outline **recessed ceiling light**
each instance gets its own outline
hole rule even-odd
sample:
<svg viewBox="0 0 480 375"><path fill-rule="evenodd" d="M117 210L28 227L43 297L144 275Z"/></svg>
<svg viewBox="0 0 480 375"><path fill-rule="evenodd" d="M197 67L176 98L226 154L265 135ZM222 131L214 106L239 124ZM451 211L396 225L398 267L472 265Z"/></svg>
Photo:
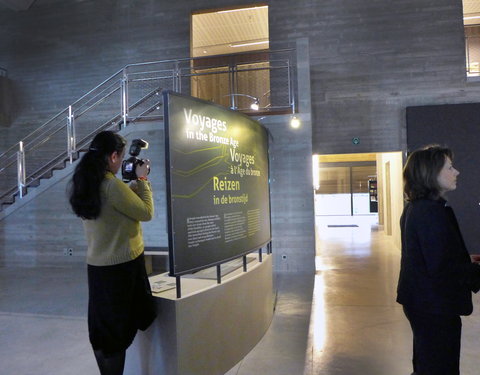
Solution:
<svg viewBox="0 0 480 375"><path fill-rule="evenodd" d="M247 46L263 44L267 44L269 43L268 39L267 41L253 42L245 43L235 44L231 44L230 47L234 48Z"/></svg>
<svg viewBox="0 0 480 375"><path fill-rule="evenodd" d="M228 10L218 11L215 13L223 13L236 12L240 11L253 10L265 8L268 8L268 5L264 5L266 6L261 6L245 8L241 8Z"/></svg>

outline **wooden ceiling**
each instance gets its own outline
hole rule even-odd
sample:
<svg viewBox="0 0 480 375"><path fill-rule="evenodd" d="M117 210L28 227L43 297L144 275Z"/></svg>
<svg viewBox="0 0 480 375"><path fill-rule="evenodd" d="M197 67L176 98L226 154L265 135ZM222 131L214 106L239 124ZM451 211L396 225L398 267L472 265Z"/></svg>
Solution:
<svg viewBox="0 0 480 375"><path fill-rule="evenodd" d="M256 6L232 9L211 10L192 14L192 57L211 55L226 54L255 50L268 49L269 45L268 18L268 5L258 5Z"/></svg>
<svg viewBox="0 0 480 375"><path fill-rule="evenodd" d="M480 24L480 1L478 0L462 0L463 4L464 25L471 25Z"/></svg>

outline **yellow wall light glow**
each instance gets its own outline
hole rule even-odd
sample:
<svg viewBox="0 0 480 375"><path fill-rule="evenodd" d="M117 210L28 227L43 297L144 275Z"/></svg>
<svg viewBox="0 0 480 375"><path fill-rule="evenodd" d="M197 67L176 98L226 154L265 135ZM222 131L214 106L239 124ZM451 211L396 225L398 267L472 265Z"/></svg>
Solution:
<svg viewBox="0 0 480 375"><path fill-rule="evenodd" d="M290 121L290 126L295 129L299 128L301 124L300 120L295 116L293 116Z"/></svg>

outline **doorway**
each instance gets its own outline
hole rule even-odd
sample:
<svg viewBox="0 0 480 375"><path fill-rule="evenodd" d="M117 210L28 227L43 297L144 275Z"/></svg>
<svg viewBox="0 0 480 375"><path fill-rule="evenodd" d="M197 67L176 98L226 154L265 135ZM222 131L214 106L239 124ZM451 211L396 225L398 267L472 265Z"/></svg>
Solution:
<svg viewBox="0 0 480 375"><path fill-rule="evenodd" d="M339 163L334 166L321 166L319 169L319 184L315 191L316 215L346 215L350 216L359 215L377 215L378 209L376 163Z"/></svg>
<svg viewBox="0 0 480 375"><path fill-rule="evenodd" d="M345 236L353 236L357 239L362 238L369 238L372 230L381 230L386 236L391 236L396 246L400 249L400 229L398 224L403 207L403 188L402 177L403 161L401 152L392 152L388 153L365 153L353 154L313 155L313 178L316 226L318 239L320 231L335 231L335 235Z"/></svg>
<svg viewBox="0 0 480 375"><path fill-rule="evenodd" d="M364 154L321 155L315 155L313 163L314 169L315 216L326 216L330 215L341 216L370 215L378 215L377 168L376 164L377 160L376 154L372 153L362 153Z"/></svg>

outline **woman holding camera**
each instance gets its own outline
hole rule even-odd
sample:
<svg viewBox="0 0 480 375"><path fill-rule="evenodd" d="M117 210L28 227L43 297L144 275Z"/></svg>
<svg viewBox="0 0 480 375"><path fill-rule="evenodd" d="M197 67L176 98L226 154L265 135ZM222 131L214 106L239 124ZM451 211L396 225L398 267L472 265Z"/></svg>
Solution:
<svg viewBox="0 0 480 375"><path fill-rule="evenodd" d="M403 172L404 182L404 192L408 202L401 217L402 255L397 300L401 305L413 331L413 361L414 375L459 375L459 369L461 334L461 315L470 315L472 311L472 292L477 292L480 288L480 266L471 260L478 261L478 255L470 256L466 248L453 209L447 205L446 194L456 189L456 183L459 173L452 165L453 156L450 149L437 146L431 146L412 152L408 158Z"/></svg>
<svg viewBox="0 0 480 375"><path fill-rule="evenodd" d="M88 245L87 255L89 295L88 316L89 337L100 371L102 375L122 375L124 369L126 350L133 341L138 329L145 330L153 321L156 316L148 278L146 274L143 252L144 248L140 221L148 221L152 219L154 210L151 186L147 179L149 161L136 166L137 180L130 187L115 177L121 166L125 151L126 142L123 137L110 131L103 131L95 136L87 152L82 158L76 168L70 185L70 203L75 214L82 218Z"/></svg>

